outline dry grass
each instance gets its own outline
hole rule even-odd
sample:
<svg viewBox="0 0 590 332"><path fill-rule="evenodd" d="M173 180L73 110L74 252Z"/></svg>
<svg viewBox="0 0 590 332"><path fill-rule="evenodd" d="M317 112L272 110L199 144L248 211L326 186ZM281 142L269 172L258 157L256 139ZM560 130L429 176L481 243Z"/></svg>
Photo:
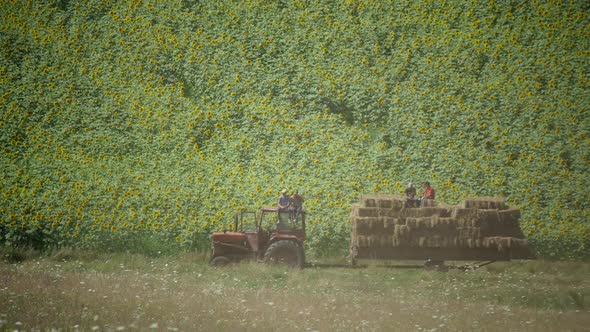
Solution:
<svg viewBox="0 0 590 332"><path fill-rule="evenodd" d="M410 331L541 331L583 331L590 327L590 283L589 279L590 263L565 263L529 262L496 263L476 271L462 272L455 270L445 273L415 269L395 269L372 267L358 269L342 268L323 268L294 271L252 263L247 263L220 270L208 268L204 256L188 255L172 258L153 258L123 255L62 255L0 265L0 330L48 330L115 331L120 330L285 331Z"/></svg>

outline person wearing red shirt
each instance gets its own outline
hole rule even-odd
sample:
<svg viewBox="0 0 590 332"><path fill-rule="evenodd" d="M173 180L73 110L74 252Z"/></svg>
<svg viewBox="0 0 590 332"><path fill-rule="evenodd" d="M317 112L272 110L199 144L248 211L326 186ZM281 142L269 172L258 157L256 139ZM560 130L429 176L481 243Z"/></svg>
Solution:
<svg viewBox="0 0 590 332"><path fill-rule="evenodd" d="M422 198L421 197L422 202L421 206L433 206L433 202L435 198L435 191L431 186L429 182L428 181L424 183L425 189Z"/></svg>
<svg viewBox="0 0 590 332"><path fill-rule="evenodd" d="M429 182L425 182L424 184L425 186L425 190L423 196L425 198L434 200L435 198L435 191L431 186Z"/></svg>

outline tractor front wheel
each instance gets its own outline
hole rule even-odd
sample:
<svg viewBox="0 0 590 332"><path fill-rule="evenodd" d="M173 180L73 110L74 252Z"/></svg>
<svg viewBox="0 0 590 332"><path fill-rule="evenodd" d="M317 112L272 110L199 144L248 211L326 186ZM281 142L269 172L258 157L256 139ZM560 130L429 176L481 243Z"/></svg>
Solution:
<svg viewBox="0 0 590 332"><path fill-rule="evenodd" d="M264 262L271 264L285 264L293 268L303 268L305 259L303 249L296 243L292 241L284 240L280 240L270 245L266 251L264 257Z"/></svg>

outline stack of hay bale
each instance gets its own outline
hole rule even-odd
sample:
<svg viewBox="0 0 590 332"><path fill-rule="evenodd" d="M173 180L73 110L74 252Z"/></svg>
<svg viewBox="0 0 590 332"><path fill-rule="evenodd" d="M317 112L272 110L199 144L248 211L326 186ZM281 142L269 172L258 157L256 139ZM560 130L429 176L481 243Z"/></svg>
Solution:
<svg viewBox="0 0 590 332"><path fill-rule="evenodd" d="M520 212L518 208L509 208L503 198L476 198L466 199L462 206L405 208L405 197L386 195L362 196L360 202L352 206L351 214L352 232L351 236L352 246L360 249L365 248L371 249L404 247L417 248L483 248L503 251L511 248L526 247L527 244L518 223Z"/></svg>

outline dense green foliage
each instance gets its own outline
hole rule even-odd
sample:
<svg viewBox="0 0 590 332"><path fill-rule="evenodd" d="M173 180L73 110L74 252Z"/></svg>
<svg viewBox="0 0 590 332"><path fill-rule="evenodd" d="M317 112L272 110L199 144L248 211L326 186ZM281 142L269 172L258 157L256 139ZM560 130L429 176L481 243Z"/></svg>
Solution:
<svg viewBox="0 0 590 332"><path fill-rule="evenodd" d="M363 193L401 193L407 181L431 181L440 200L454 205L469 196L504 196L523 211L522 227L538 252L547 257L590 258L590 203L588 169L590 162L590 96L590 25L588 5L583 1L334 1L90 1L79 2L57 1L1 1L0 112L1 234L6 245L125 246L160 241L179 248L208 247L207 232L222 228L236 209L274 205L281 188L299 189L311 214L308 232L310 249L320 253L347 248L349 205Z"/></svg>

